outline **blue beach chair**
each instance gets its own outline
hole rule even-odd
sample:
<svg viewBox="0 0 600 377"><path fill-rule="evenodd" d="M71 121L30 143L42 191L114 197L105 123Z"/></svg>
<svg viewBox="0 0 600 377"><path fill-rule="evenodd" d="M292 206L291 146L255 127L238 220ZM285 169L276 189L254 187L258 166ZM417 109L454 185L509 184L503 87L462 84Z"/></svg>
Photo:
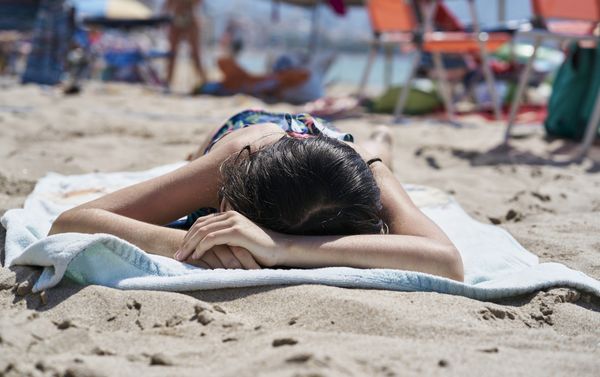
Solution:
<svg viewBox="0 0 600 377"><path fill-rule="evenodd" d="M28 36L33 29L38 9L40 4L40 0L0 0L0 73L16 73L16 68L20 55L20 50L19 46L27 40Z"/></svg>

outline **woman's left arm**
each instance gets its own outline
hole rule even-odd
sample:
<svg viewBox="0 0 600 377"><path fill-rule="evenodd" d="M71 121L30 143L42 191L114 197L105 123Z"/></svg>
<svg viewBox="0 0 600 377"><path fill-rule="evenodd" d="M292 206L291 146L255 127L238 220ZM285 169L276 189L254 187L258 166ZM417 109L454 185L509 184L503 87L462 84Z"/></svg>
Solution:
<svg viewBox="0 0 600 377"><path fill-rule="evenodd" d="M388 268L423 272L445 277L459 281L463 280L462 264L460 260L460 256L456 256L450 247L441 243L424 237L401 235L354 235L350 236L325 236L303 237L298 236L288 239L281 257L280 265L303 267L312 267L345 266L363 268Z"/></svg>
<svg viewBox="0 0 600 377"><path fill-rule="evenodd" d="M384 163L376 162L370 166L380 189L383 209L382 216L389 229L389 235L360 235L340 238L322 244L322 250L331 249L327 254L335 255L349 260L352 265L358 267L364 267L393 268L425 272L450 278L463 282L464 276L462 260L459 252L443 231L420 210L412 201L392 171ZM373 157L358 148L358 152L367 160ZM292 254L297 254L294 250L292 245ZM342 254L341 250L350 251Z"/></svg>
<svg viewBox="0 0 600 377"><path fill-rule="evenodd" d="M176 259L183 261L188 259L192 262L203 257L204 253L217 245L228 245L231 249L240 248L248 250L257 262L266 267L279 266L314 268L320 267L343 266L362 268L387 268L418 271L445 277L459 281L463 280L462 262L456 249L450 244L422 236L406 235L393 235L309 236L289 235L278 233L262 228L235 211L229 211L200 218L187 233L181 247L175 255Z"/></svg>

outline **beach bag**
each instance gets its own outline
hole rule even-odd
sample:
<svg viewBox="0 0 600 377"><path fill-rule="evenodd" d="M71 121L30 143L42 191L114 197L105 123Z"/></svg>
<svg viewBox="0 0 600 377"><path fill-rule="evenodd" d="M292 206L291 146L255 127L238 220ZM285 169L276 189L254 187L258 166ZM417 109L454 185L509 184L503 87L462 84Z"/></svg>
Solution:
<svg viewBox="0 0 600 377"><path fill-rule="evenodd" d="M407 115L424 115L433 112L443 107L443 103L436 91L426 91L414 87L410 89L403 113ZM374 99L370 107L370 111L377 113L386 113L390 114L394 112L398 97L401 94L402 88L401 86L395 86L390 88L382 95Z"/></svg>
<svg viewBox="0 0 600 377"><path fill-rule="evenodd" d="M565 60L559 69L554 82L551 96L548 103L548 115L544 124L547 134L554 136L575 139L581 139L591 116L600 84L600 46L593 49L579 47L577 43L573 43L570 47Z"/></svg>

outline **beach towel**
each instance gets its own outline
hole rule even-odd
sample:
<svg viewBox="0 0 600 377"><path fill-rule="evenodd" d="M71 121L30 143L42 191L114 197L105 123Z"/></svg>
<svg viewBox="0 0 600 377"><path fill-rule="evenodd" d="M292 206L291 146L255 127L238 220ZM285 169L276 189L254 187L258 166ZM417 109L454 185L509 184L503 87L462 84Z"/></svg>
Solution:
<svg viewBox="0 0 600 377"><path fill-rule="evenodd" d="M481 223L471 218L452 197L438 189L406 184L407 192L422 211L442 228L460 251L465 266L465 282L461 283L444 278L423 273L388 269L363 269L340 267L311 269L205 270L164 257L148 254L137 247L112 235L68 233L45 237L52 223L59 213L73 206L122 187L163 174L182 165L178 163L140 172L97 173L68 176L50 173L40 180L22 208L7 211L0 221L6 229L5 266L25 265L42 266L44 271L32 289L35 293L57 285L65 276L81 284L94 284L123 289L135 289L181 291L258 286L300 284L321 284L351 288L365 288L404 291L431 291L485 300L519 295L556 286L569 287L600 296L600 282L584 274L557 263L539 263L537 257L523 248L512 236L500 227Z"/></svg>

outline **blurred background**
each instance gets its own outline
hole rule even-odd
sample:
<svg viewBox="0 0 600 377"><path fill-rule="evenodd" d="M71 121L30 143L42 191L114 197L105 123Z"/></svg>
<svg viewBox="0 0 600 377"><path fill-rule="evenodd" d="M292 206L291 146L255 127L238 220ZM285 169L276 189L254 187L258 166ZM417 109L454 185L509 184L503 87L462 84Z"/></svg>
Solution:
<svg viewBox="0 0 600 377"><path fill-rule="evenodd" d="M476 1L471 0L239 0L0 0L0 81L7 83L32 83L59 88L68 96L85 89L85 82L126 82L167 94L227 96L245 93L270 103L281 102L307 106L300 109L331 119L363 112L393 113L396 122L403 116L445 113L447 122L459 124L454 115L477 113L489 119L508 119L510 124L523 121L538 124L544 122L558 69L566 61L586 61L587 70L595 73L593 53L598 33L598 0L577 0L572 8L567 1L517 0ZM583 118L590 119L592 109L600 109L600 104L594 105L596 84L591 87L582 70L577 77L565 72L565 80L578 82L561 88L563 94L579 90L591 99ZM557 133L552 129L563 125L545 127L551 134L581 139L584 128L578 122L571 131ZM573 118L572 114L563 115L561 119ZM574 53L585 47L588 52ZM576 59L581 53L589 58Z"/></svg>
<svg viewBox="0 0 600 377"><path fill-rule="evenodd" d="M214 61L218 53L218 47L228 27L233 24L239 29L244 48L241 52L239 62L251 72L262 72L270 65L275 57L284 52L299 51L311 53L334 53L337 57L325 76L328 82L352 85L357 85L360 80L360 75L366 64L372 32L368 14L364 6L346 6L342 15L338 13L324 1L307 1L316 5L300 6L274 0L234 0L230 1L204 0L196 11L202 25L201 38L204 52L202 59L209 70L214 69ZM143 18L161 15L164 8L164 0L71 0L64 3L75 6L76 18L79 22L87 18L103 16L110 18ZM140 44L156 51L168 51L168 42L165 31L166 25L156 24L142 30L123 27L102 29L108 35L103 45L112 44L113 48L124 48L128 45ZM8 1L0 0L1 28L8 29L10 25L25 32L33 26L33 11L23 10L29 2L33 10L41 1ZM530 2L517 0L505 0L501 19L515 22L528 21L531 16ZM492 27L499 24L499 2L495 1L476 1L482 27ZM447 1L447 5L459 20L468 25L471 21L467 1ZM368 83L369 87L381 89L384 85L384 63L379 58L374 64ZM408 66L406 56L395 54L393 68L394 81L399 82L406 78ZM7 67L5 55L4 70L11 69L15 72L23 69L23 61L11 60L12 67ZM176 87L183 91L188 78L184 72L178 78ZM130 3L144 4L151 13L146 15ZM187 46L182 46L183 60L188 55ZM20 46L26 53L27 46ZM127 30L127 38L122 37Z"/></svg>

